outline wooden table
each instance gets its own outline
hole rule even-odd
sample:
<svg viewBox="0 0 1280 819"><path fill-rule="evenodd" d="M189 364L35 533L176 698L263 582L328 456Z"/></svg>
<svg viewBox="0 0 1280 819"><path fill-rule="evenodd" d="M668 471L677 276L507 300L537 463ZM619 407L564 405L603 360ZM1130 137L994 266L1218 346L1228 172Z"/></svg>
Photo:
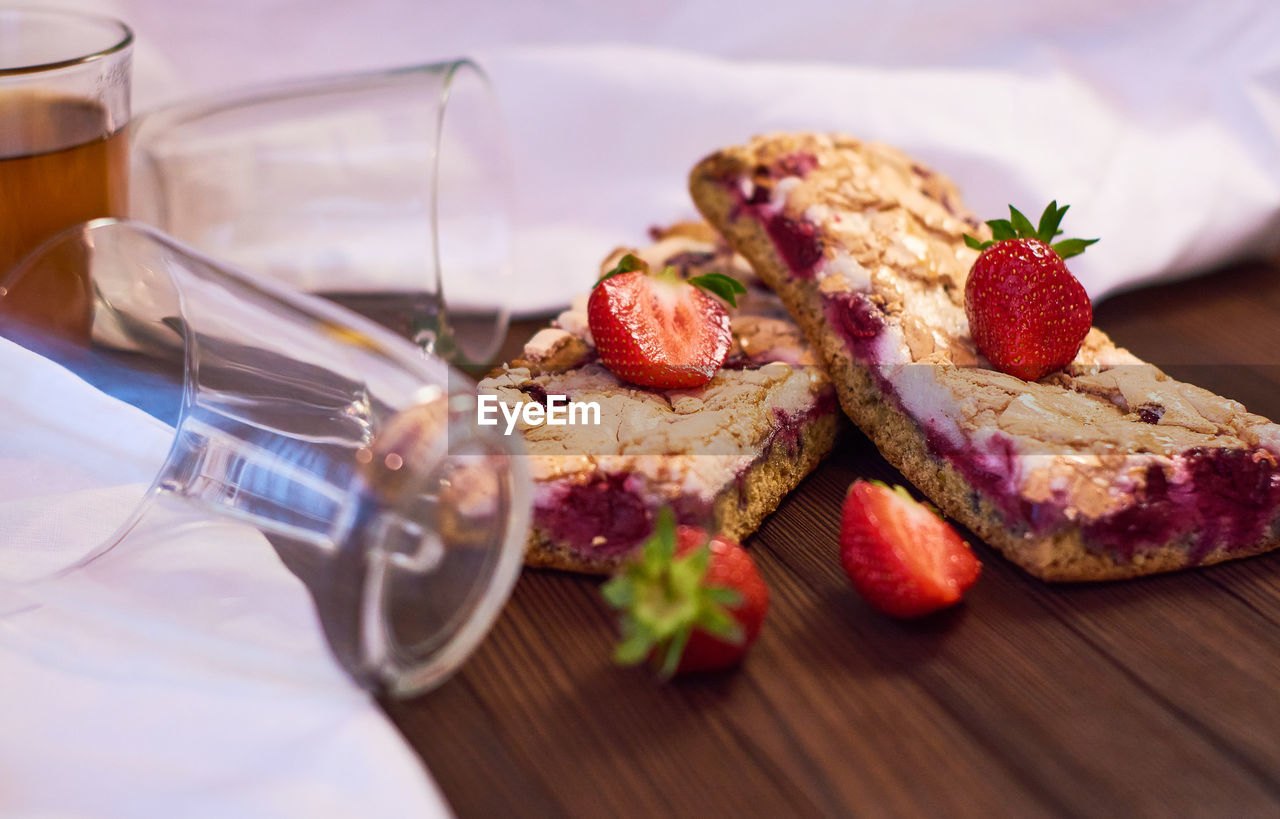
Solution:
<svg viewBox="0 0 1280 819"><path fill-rule="evenodd" d="M613 622L593 579L549 571L526 571L491 635L458 675L437 691L409 702L386 702L386 711L421 755L459 816L866 815L1280 815L1280 556L1267 556L1197 571L1113 584L1051 586L1030 578L984 545L976 546L985 571L962 606L923 622L899 623L875 613L853 593L836 560L835 541L843 492L856 476L902 480L860 433L849 427L832 455L748 541L772 592L772 607L759 643L738 672L659 685L643 671L610 666ZM1181 377L1242 400L1254 411L1280 418L1280 270L1254 263L1196 280L1130 293L1099 304L1095 321L1123 345ZM513 329L513 342L527 337L533 324Z"/></svg>

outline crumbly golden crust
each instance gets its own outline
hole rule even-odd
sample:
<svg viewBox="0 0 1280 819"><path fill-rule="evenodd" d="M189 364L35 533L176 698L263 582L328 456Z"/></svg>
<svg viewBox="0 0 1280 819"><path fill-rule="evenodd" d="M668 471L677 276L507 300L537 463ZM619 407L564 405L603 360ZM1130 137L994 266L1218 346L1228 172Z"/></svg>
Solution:
<svg viewBox="0 0 1280 819"><path fill-rule="evenodd" d="M1110 490L1118 483L1141 488L1151 464L1172 464L1172 457L1194 446L1277 452L1278 427L1229 400L1173 380L1119 348L1095 328L1071 368L1033 384L992 371L969 339L963 312L963 285L975 254L963 245L962 234L985 231L962 206L953 184L895 150L836 135L770 135L712 155L694 168L689 185L698 208L781 297L824 359L845 411L899 470L946 512L1032 574L1047 580L1117 579L1241 557L1275 548L1280 532L1280 517L1271 520L1255 543L1198 552L1188 534L1122 558L1088 543L1077 525L1038 534L1009 519L993 494L973 485L948 458L938 456L922 417L939 422L932 435L954 434L966 440L990 430L1043 457L1020 479L1019 495L1031 503L1067 499L1070 514L1097 519L1120 508L1127 498ZM887 394L880 374L854 355L825 308L832 293L862 294L873 304L889 330L884 352L899 364L917 365L911 377L927 386L935 401L911 410L899 396ZM821 225L821 255L808 275L797 275L760 218L741 218L747 196L771 214ZM1156 422L1143 421L1143 412L1158 404L1161 416Z"/></svg>
<svg viewBox="0 0 1280 819"><path fill-rule="evenodd" d="M756 280L733 314L731 363L706 387L694 390L652 391L621 382L596 360L582 298L528 341L521 358L492 372L479 386L507 403L528 401L547 394L568 394L575 400L599 402L604 422L599 427L522 427L538 492L550 497L562 487L589 485L607 475L632 477L652 503L706 508L710 525L736 539L746 538L831 449L839 424L829 380L776 297ZM658 232L655 245L642 250L618 249L603 262L601 271L611 269L623 254L632 251L657 268L671 263L687 275L726 269L745 282L756 277L704 223L686 223ZM539 524L536 511L526 554L526 565L590 573L611 573L626 555L600 535L589 548L576 548Z"/></svg>

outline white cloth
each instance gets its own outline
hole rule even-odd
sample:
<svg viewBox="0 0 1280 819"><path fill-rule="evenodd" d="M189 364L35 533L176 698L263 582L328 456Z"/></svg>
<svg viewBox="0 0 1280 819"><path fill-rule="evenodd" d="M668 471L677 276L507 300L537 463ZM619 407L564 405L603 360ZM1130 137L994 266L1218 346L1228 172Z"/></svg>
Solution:
<svg viewBox="0 0 1280 819"><path fill-rule="evenodd" d="M43 817L345 817L446 816L449 810L418 760L368 695L350 682L329 653L307 593L257 531L237 524L194 522L160 509L105 556L53 582L15 586L2 582L25 579L69 563L108 536L141 496L167 451L172 429L16 345L0 338L0 368L11 387L0 395L0 544L0 771L0 815Z"/></svg>
<svg viewBox="0 0 1280 819"><path fill-rule="evenodd" d="M1017 0L882 2L672 0L641 4L524 3L496 0L451 4L385 0L351 6L336 0L241 0L177 8L144 0L111 0L117 12L134 24L139 36L136 109L141 111L189 92L211 92L277 79L424 62L469 53L490 68L507 117L516 166L517 280L503 289L518 312L554 307L591 284L601 258L618 244L642 242L650 222L695 215L685 189L686 172L701 155L759 132L780 129L838 130L899 145L956 179L982 219L1002 217L1011 201L1034 218L1051 198L1073 206L1063 225L1071 235L1103 240L1070 265L1095 297L1147 281L1197 272L1245 254L1273 253L1280 239L1280 48L1280 5L1266 0L1226 3L1092 0L1048 4Z"/></svg>

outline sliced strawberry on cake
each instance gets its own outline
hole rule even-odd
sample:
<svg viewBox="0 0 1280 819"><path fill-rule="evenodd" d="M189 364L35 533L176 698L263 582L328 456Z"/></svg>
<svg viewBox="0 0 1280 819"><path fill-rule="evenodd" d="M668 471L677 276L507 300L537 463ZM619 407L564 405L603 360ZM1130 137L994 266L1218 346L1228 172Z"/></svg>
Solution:
<svg viewBox="0 0 1280 819"><path fill-rule="evenodd" d="M747 292L739 281L720 272L687 277L673 265L666 265L659 271L650 271L648 263L633 254L625 254L616 267L604 275L590 293L587 306L588 326L601 361L611 372L630 383L664 390L703 386L711 381L726 359L733 339L729 314L724 304L710 294L715 291L733 308L738 295Z"/></svg>
<svg viewBox="0 0 1280 819"><path fill-rule="evenodd" d="M1056 247L1063 207L1051 206L1035 227L1020 213L982 225L965 210L953 184L896 150L843 136L781 133L709 156L692 171L691 190L699 209L780 296L824 358L847 415L874 441L885 457L941 508L1034 575L1055 581L1121 578L1200 565L1267 551L1280 544L1280 427L1230 400L1172 378L1115 345L1090 323L1087 300L1061 259L1089 244L1082 239Z"/></svg>
<svg viewBox="0 0 1280 819"><path fill-rule="evenodd" d="M830 450L840 421L833 388L800 332L774 295L706 224L678 225L658 235L656 244L641 251L616 250L602 265L603 280L526 344L523 356L483 379L479 388L507 405L546 404L550 395L599 404L600 424L518 426L529 454L536 485L528 564L597 573L611 572L651 536L659 508L671 507L679 523L703 526L736 541L746 537Z"/></svg>

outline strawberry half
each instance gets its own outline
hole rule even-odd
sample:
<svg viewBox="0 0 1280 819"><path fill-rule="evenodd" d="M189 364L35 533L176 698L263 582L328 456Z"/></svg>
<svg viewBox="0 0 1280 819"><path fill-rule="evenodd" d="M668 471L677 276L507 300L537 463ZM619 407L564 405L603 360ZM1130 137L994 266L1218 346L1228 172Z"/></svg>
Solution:
<svg viewBox="0 0 1280 819"><path fill-rule="evenodd" d="M664 507L657 516L654 533L637 557L601 588L606 601L621 612L620 623L623 639L615 653L615 660L624 666L650 661L665 679L677 674L725 669L739 663L757 638L769 606L769 593L753 560L739 544L723 536L709 537L702 528L675 525L672 512Z"/></svg>
<svg viewBox="0 0 1280 819"><path fill-rule="evenodd" d="M969 246L982 251L970 271L965 290L965 308L973 341L997 370L1032 382L1068 365L1075 357L1092 324L1092 305L1082 285L1068 270L1063 260L1080 253L1098 240L1068 239L1052 242L1061 231L1058 227L1069 206L1059 207L1051 201L1035 228L1023 214L1010 205L1011 218L987 221L995 239L983 243L968 235L964 239Z"/></svg>
<svg viewBox="0 0 1280 819"><path fill-rule="evenodd" d="M729 315L724 305L703 290L711 291L735 306L735 293L745 293L745 287L727 275L715 273L684 280L672 266L652 275L643 261L629 254L596 284L588 300L588 323L602 363L619 378L641 386L660 388L687 388L708 384L727 357L732 340Z"/></svg>
<svg viewBox="0 0 1280 819"><path fill-rule="evenodd" d="M891 488L880 482L858 480L851 486L844 505L839 545L842 564L854 587L872 606L891 616L906 618L918 617L957 603L980 574L981 564L955 530L930 507L918 502L902 487Z"/></svg>

